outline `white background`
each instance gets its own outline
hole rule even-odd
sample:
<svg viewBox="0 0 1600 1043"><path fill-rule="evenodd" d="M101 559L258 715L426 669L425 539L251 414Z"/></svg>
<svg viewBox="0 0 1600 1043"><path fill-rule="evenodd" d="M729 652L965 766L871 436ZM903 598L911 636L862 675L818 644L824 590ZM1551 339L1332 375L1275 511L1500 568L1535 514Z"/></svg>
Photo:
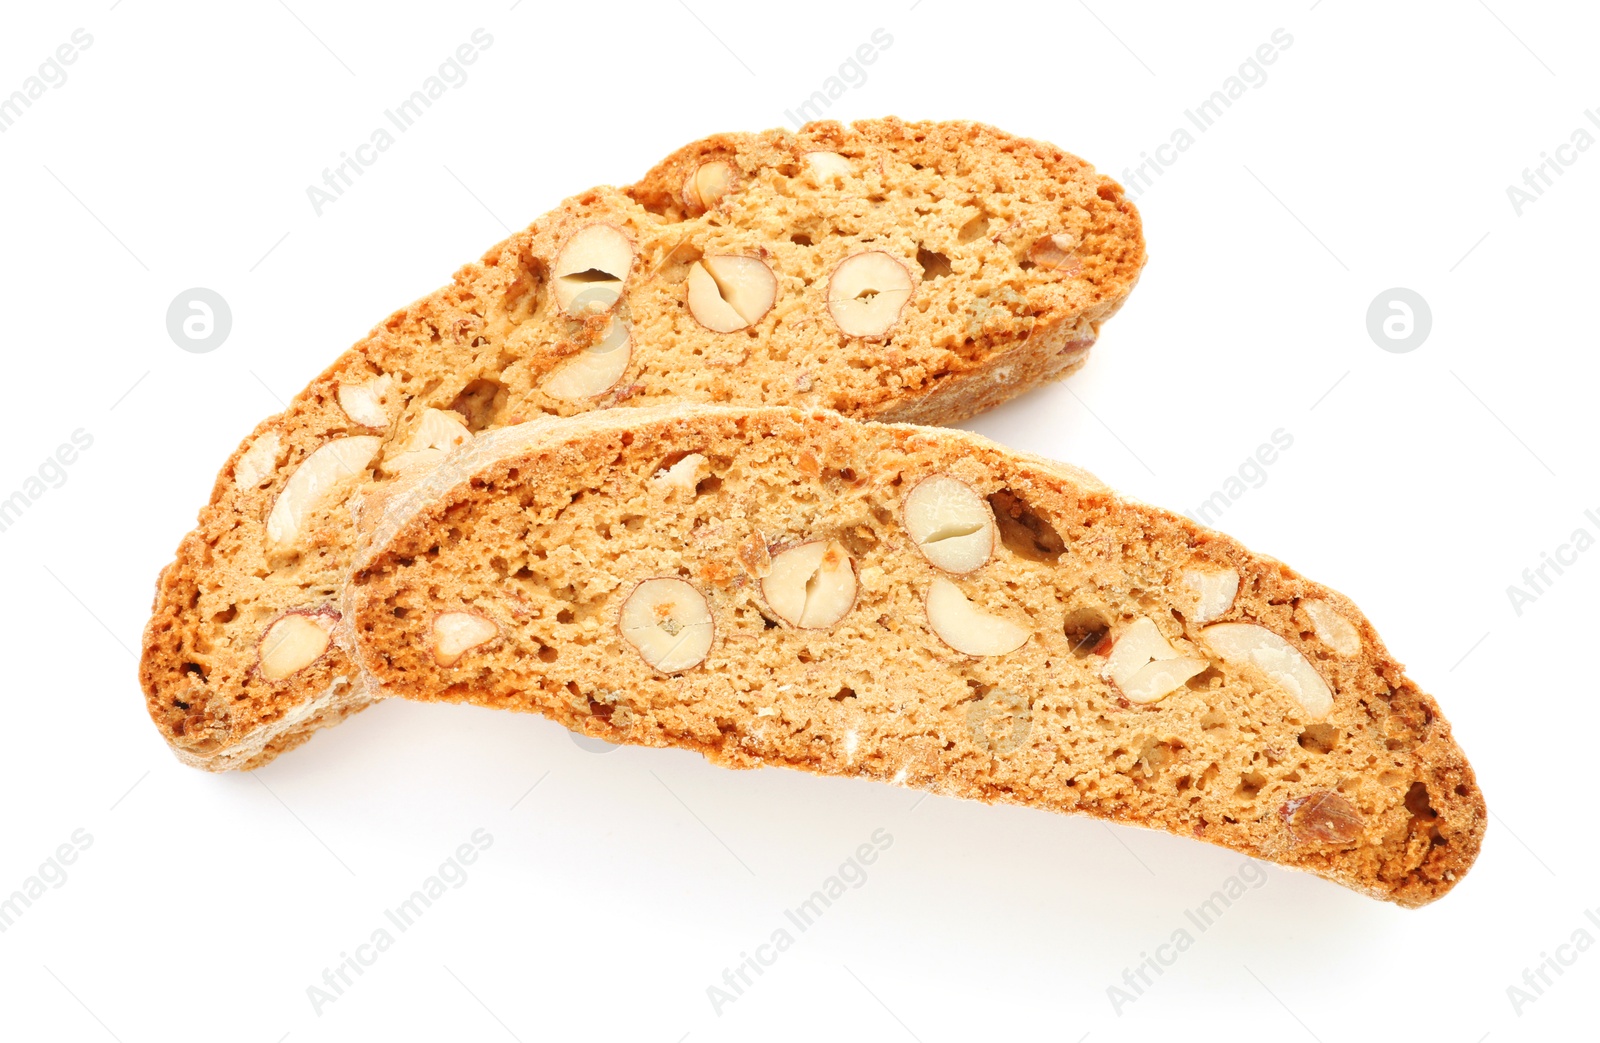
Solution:
<svg viewBox="0 0 1600 1043"><path fill-rule="evenodd" d="M94 43L0 138L6 378L0 496L11 494L79 427L94 444L0 539L5 659L0 895L19 885L78 828L93 844L0 939L0 1036L68 1040L621 1039L1093 1039L1571 1039L1594 1032L1600 951L1586 950L1543 997L1515 1012L1507 990L1600 907L1594 860L1596 550L1583 556L1518 615L1506 589L1600 510L1594 443L1597 148L1518 215L1505 192L1600 106L1587 5L1327 0L1286 4L1074 3L661 4L196 2L13 4L0 38L0 95L9 93L80 26ZM1087 467L1130 495L1193 510L1280 426L1295 443L1217 525L1357 599L1422 686L1437 695L1478 771L1494 818L1477 868L1445 901L1411 913L1275 867L1135 1003L1115 1012L1106 990L1244 863L1239 855L1166 835L776 770L732 774L675 751L588 752L548 721L459 707L381 704L253 775L213 776L178 766L145 716L133 655L156 577L239 439L388 312L444 283L457 265L591 183L628 183L677 146L714 131L776 126L879 27L894 41L827 115L978 119L1062 145L1120 178L1280 27L1294 40L1254 87L1140 196L1152 260L1083 372L972 422L982 433ZM469 74L319 218L305 192L479 26L494 40ZM879 827L894 839L868 876L720 1015L706 992ZM306 992L480 826L494 841L468 875L319 1015ZM232 336L211 354L180 352L164 327L169 301L195 285L219 291L233 308ZM1407 355L1379 350L1365 328L1368 305L1391 286L1415 289L1432 307L1432 335Z"/></svg>

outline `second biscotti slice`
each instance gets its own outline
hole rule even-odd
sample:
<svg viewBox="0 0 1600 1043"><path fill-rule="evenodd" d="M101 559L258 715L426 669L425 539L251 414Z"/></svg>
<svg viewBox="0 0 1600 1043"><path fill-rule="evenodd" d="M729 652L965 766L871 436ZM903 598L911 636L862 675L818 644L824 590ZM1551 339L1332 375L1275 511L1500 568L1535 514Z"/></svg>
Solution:
<svg viewBox="0 0 1600 1043"><path fill-rule="evenodd" d="M214 771L260 764L370 702L332 633L353 541L350 506L488 430L531 418L678 399L827 406L861 416L943 423L957 421L1073 368L1135 283L1145 255L1138 216L1115 183L1059 149L968 122L909 123L888 119L710 138L683 150L630 190L596 189L575 197L458 272L453 284L392 315L252 434L226 462L198 522L162 576L144 642L141 675L148 712L180 759Z"/></svg>
<svg viewBox="0 0 1600 1043"><path fill-rule="evenodd" d="M342 625L370 687L388 694L534 711L605 741L691 748L729 766L783 765L1163 828L1319 874L1376 897L1419 906L1449 891L1475 860L1486 820L1481 792L1435 701L1411 683L1362 614L1345 597L1186 519L1118 497L1089 476L957 431L851 421L832 413L688 406L598 414L501 430L466 448L365 519L370 539L347 586Z"/></svg>

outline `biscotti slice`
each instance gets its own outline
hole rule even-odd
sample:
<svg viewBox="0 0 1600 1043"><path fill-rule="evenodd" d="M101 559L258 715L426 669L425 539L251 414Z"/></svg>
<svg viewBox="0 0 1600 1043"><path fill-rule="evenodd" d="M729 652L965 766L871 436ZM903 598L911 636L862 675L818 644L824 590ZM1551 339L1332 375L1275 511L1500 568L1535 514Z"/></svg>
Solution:
<svg viewBox="0 0 1600 1043"><path fill-rule="evenodd" d="M429 467L451 448L494 428L535 417L670 400L824 406L863 416L937 423L957 421L1074 368L1135 283L1145 256L1137 213L1116 184L1061 150L972 123L905 123L892 119L710 138L678 153L631 190L597 189L578 196L460 270L451 285L391 316L251 435L224 466L200 519L159 581L140 668L149 713L182 760L214 770L258 765L370 701L334 638L338 599L352 548L351 505L400 475Z"/></svg>
<svg viewBox="0 0 1600 1043"><path fill-rule="evenodd" d="M501 431L472 445L369 517L371 543L357 556L342 618L367 681L388 694L533 711L606 742L691 748L726 766L777 765L863 777L988 801L1004 801L1168 830L1318 874L1375 897L1420 906L1447 892L1474 862L1485 825L1484 799L1439 707L1407 678L1361 613L1344 597L1181 517L1118 497L1084 472L1014 452L967 432L853 421L831 413L699 406L604 413Z"/></svg>

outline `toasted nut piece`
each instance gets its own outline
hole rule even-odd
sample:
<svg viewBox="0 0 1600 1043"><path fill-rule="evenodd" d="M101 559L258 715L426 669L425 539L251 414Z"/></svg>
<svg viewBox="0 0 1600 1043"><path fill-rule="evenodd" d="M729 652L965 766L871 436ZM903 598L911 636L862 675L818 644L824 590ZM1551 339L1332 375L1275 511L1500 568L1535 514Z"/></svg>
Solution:
<svg viewBox="0 0 1600 1043"><path fill-rule="evenodd" d="M901 261L882 251L869 251L849 256L836 267L830 279L827 294L829 312L839 329L848 336L870 338L883 336L896 324L913 291L914 282L910 271Z"/></svg>
<svg viewBox="0 0 1600 1043"><path fill-rule="evenodd" d="M694 499L699 483L712 474L708 460L702 454L689 454L670 466L657 471L651 480L652 489L669 498L676 494L689 502Z"/></svg>
<svg viewBox="0 0 1600 1043"><path fill-rule="evenodd" d="M752 532L739 549L739 558L746 571L752 578L762 579L770 574L772 561L765 536L758 530Z"/></svg>
<svg viewBox="0 0 1600 1043"><path fill-rule="evenodd" d="M647 664L664 674L680 673L702 663L711 649L714 633L714 624L708 604L702 595L686 581L673 577L658 577L642 581L632 591L621 608L619 627L624 638L636 649Z"/></svg>
<svg viewBox="0 0 1600 1043"><path fill-rule="evenodd" d="M259 669L262 676L271 681L282 680L312 664L325 653L331 642L330 629L337 616L330 610L292 611L281 616L268 627L263 634L258 647Z"/></svg>
<svg viewBox="0 0 1600 1043"><path fill-rule="evenodd" d="M1207 660L1187 657L1154 660L1134 674L1127 684L1117 687L1130 702L1144 704L1156 702L1175 691L1192 678L1206 670L1210 664Z"/></svg>
<svg viewBox="0 0 1600 1043"><path fill-rule="evenodd" d="M809 173L820 183L830 183L839 178L851 176L854 171L849 161L837 153L826 151L812 151L804 154L803 160Z"/></svg>
<svg viewBox="0 0 1600 1043"><path fill-rule="evenodd" d="M1127 699L1138 704L1158 701L1207 668L1207 660L1182 656L1166 639L1150 618L1140 617L1116 638L1102 672Z"/></svg>
<svg viewBox="0 0 1600 1043"><path fill-rule="evenodd" d="M1178 654L1151 620L1142 616L1115 637L1106 663L1102 669L1102 675L1119 684L1127 682L1148 663L1157 660L1178 658Z"/></svg>
<svg viewBox="0 0 1600 1043"><path fill-rule="evenodd" d="M1192 610L1190 621L1196 624L1208 623L1220 617L1230 610L1236 597L1240 582L1240 575L1233 569L1214 571L1191 569L1183 572L1182 581L1195 595L1195 604Z"/></svg>
<svg viewBox="0 0 1600 1043"><path fill-rule="evenodd" d="M436 662L443 667L453 666L466 652L491 640L499 635L499 627L492 621L476 612L460 611L442 612L434 618L431 630L431 651Z"/></svg>
<svg viewBox="0 0 1600 1043"><path fill-rule="evenodd" d="M1327 684L1301 652L1277 634L1258 625L1243 623L1218 623L1200 631L1200 638L1230 666L1251 665L1298 702L1313 720L1321 720L1332 708L1333 696Z"/></svg>
<svg viewBox="0 0 1600 1043"><path fill-rule="evenodd" d="M903 524L920 551L936 567L955 574L969 573L986 564L995 550L999 532L989 505L969 484L945 475L934 475L923 479L907 494L902 511Z"/></svg>
<svg viewBox="0 0 1600 1043"><path fill-rule="evenodd" d="M824 542L819 540L792 546L772 558L768 575L762 580L762 593L773 612L792 625L804 629L826 629L836 624L848 614L856 600L857 585L852 559L837 541Z"/></svg>
<svg viewBox="0 0 1600 1043"><path fill-rule="evenodd" d="M1067 274L1075 274L1082 269L1082 261L1075 252L1079 245L1075 237L1067 234L1055 234L1040 238L1028 250L1028 259L1038 266Z"/></svg>
<svg viewBox="0 0 1600 1043"><path fill-rule="evenodd" d="M690 312L701 325L717 333L728 333L743 329L759 320L772 308L777 296L777 280L769 267L759 259L732 255L712 255L695 262L689 269L687 284L687 302Z"/></svg>
<svg viewBox="0 0 1600 1043"><path fill-rule="evenodd" d="M384 401L392 385L392 378L387 374L381 374L359 385L339 384L337 392L338 403L349 419L362 426L370 428L386 428L390 420Z"/></svg>
<svg viewBox="0 0 1600 1043"><path fill-rule="evenodd" d="M1336 844L1348 844L1359 840L1364 832L1364 823L1358 811L1346 798L1334 791L1322 790L1289 801L1280 808L1280 815L1288 824L1291 833L1297 842Z"/></svg>
<svg viewBox="0 0 1600 1043"><path fill-rule="evenodd" d="M353 436L328 442L307 457L290 477L276 499L266 523L268 549L275 552L289 550L297 543L308 515L332 491L362 475L378 452L382 440L376 436Z"/></svg>
<svg viewBox="0 0 1600 1043"><path fill-rule="evenodd" d="M1028 640L1029 634L1026 629L1002 618L988 614L975 607L957 585L944 577L936 577L930 587L926 602L926 611L930 628L946 644L957 651L970 656L996 656L1006 654L1019 648Z"/></svg>
<svg viewBox="0 0 1600 1043"><path fill-rule="evenodd" d="M1320 640L1342 657L1352 657L1360 652L1361 642L1357 629L1329 603L1320 599L1302 600L1301 606L1312 621L1314 631Z"/></svg>
<svg viewBox="0 0 1600 1043"><path fill-rule="evenodd" d="M579 230L563 246L552 268L554 294L561 309L572 317L603 313L611 309L620 297L632 266L634 249L626 234L609 224L591 224Z"/></svg>
<svg viewBox="0 0 1600 1043"><path fill-rule="evenodd" d="M684 202L691 214L697 215L714 207L733 185L733 172L731 166L725 161L718 160L699 165L686 179L682 193Z"/></svg>
<svg viewBox="0 0 1600 1043"><path fill-rule="evenodd" d="M631 360L631 333L626 323L613 316L603 340L563 363L547 376L540 388L548 395L563 400L578 400L596 397L611 389L621 380Z"/></svg>
<svg viewBox="0 0 1600 1043"><path fill-rule="evenodd" d="M456 413L430 408L424 411L415 429L404 445L393 445L379 469L384 473L392 476L417 467L434 467L447 456L450 450L471 440L472 434Z"/></svg>
<svg viewBox="0 0 1600 1043"><path fill-rule="evenodd" d="M276 459L282 442L276 430L269 430L261 435L240 456L235 465L235 487L241 491L256 487L276 469Z"/></svg>

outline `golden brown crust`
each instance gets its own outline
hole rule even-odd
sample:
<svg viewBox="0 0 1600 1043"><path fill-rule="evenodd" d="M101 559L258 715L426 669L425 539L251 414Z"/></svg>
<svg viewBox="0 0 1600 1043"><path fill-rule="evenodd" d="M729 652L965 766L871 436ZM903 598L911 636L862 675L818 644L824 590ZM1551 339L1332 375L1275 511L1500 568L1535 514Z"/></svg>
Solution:
<svg viewBox="0 0 1600 1043"><path fill-rule="evenodd" d="M1079 365L1103 322L1131 291L1145 256L1138 215L1115 184L1062 151L972 123L909 124L893 119L714 138L682 150L629 190L598 188L580 195L457 271L453 284L392 314L251 435L225 464L197 524L161 577L139 671L150 714L183 760L218 770L261 762L316 727L365 705L366 696L338 645L286 680L269 680L256 668L263 627L287 610L322 612L338 601L354 540L349 511L432 410L454 413L476 432L539 416L676 400L828 406L860 416L934 423L956 422ZM604 396L588 401L557 400L543 389L555 371L605 339L606 320L568 318L553 298L552 265L575 233L592 224L609 224L625 234L635 255L618 317L632 326L634 349L625 375ZM826 278L843 257L868 248L892 253L918 277L918 288L891 335L879 339L843 337L827 317ZM686 313L683 289L690 264L705 254L764 257L780 283L776 307L744 332L714 335ZM267 546L266 524L291 477L319 450L346 439L377 439L381 448L359 477L306 509L293 548ZM739 182L712 210L692 217L681 204L681 175L699 158L715 154L739 166ZM368 427L345 412L339 391L381 377L392 380L384 423ZM853 166L850 178L824 183L805 169L804 152L836 148ZM1050 233L1069 246L1069 263L1041 267L1029 258L1037 238ZM267 459L258 481L235 481L254 453Z"/></svg>
<svg viewBox="0 0 1600 1043"><path fill-rule="evenodd" d="M1363 615L1345 597L1186 519L1120 498L1090 477L957 431L862 423L825 413L685 407L606 413L498 432L466 449L364 521L372 542L356 558L342 622L368 682L393 695L534 711L606 741L691 748L733 768L770 764L898 782L947 794L1074 812L1189 835L1326 877L1367 894L1415 907L1445 894L1475 861L1487 817L1481 792L1436 703L1406 677ZM931 630L925 596L938 573L913 545L901 521L905 494L930 473L963 480L1014 521L990 562L956 580L975 606L1024 628L1028 639L1012 652L980 657L957 654ZM754 573L767 558L749 553L752 539L774 552L807 540L837 540L850 551L861 587L852 610L833 628L800 630L776 618ZM620 602L643 578L680 576L705 596L717 633L704 664L668 676L652 669L616 631ZM1107 675L1110 652L1142 617L1206 670L1155 702L1135 703ZM1220 658L1205 629L1217 623L1256 625L1282 637L1331 689L1331 707L1317 712L1263 672ZM496 636L443 667L430 649L431 621L444 612L467 612L494 623ZM1240 581L1225 610L1202 613L1184 585L1192 571L1234 571ZM710 473L693 497L666 491L654 476L689 452L705 456ZM1311 603L1345 622L1351 639L1316 629Z"/></svg>

